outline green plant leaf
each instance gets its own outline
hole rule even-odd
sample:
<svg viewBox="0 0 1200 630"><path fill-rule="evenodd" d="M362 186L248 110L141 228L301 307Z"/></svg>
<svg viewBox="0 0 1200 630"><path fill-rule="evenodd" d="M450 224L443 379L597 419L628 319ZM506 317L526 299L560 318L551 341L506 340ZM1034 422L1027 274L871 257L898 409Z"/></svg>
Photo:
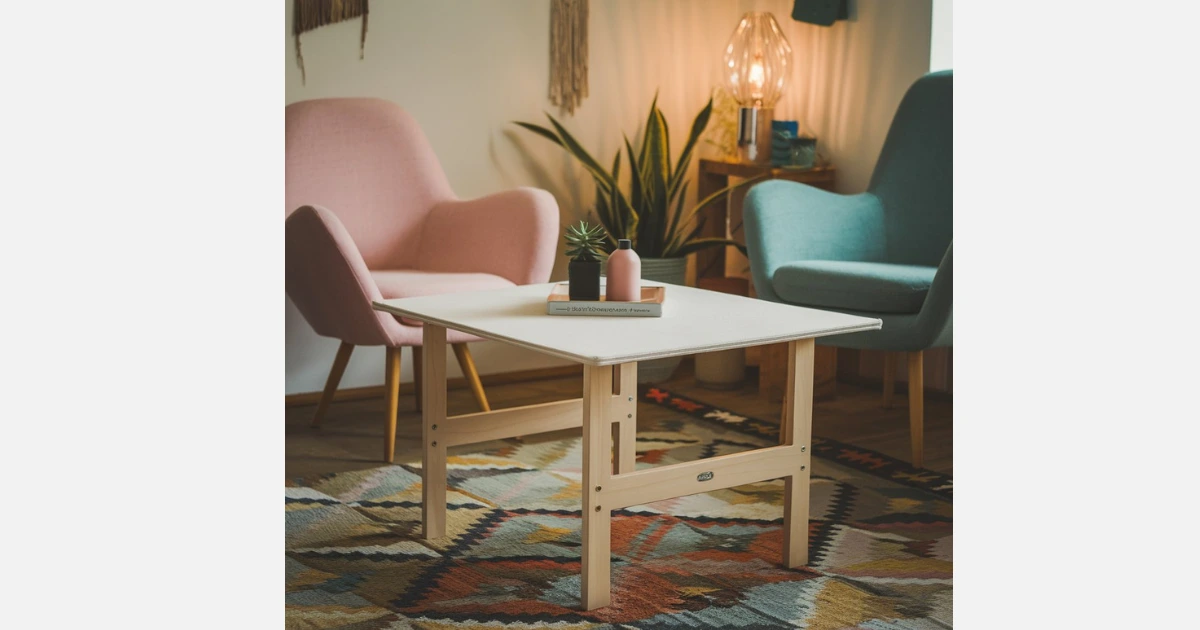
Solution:
<svg viewBox="0 0 1200 630"><path fill-rule="evenodd" d="M562 140L564 147L577 158L600 184L606 185L611 189L616 187L616 183L612 179L611 175L587 152L569 132L550 115L545 114Z"/></svg>
<svg viewBox="0 0 1200 630"><path fill-rule="evenodd" d="M609 239L615 246L614 233L623 234L625 230L625 220L626 216L624 212L614 212L613 204L609 204L610 213L608 222L601 218L602 223L609 227ZM616 186L620 187L621 155L621 151L619 148L615 153L611 170L612 178ZM618 187L617 194L620 192ZM600 192L598 188L598 197Z"/></svg>
<svg viewBox="0 0 1200 630"><path fill-rule="evenodd" d="M672 251L677 245L678 233L680 226L680 219L683 213L683 204L686 198L687 189L690 182L685 182L683 186L682 193L678 197L675 203L675 209L673 213L671 221L664 234L664 257L670 257Z"/></svg>
<svg viewBox="0 0 1200 630"><path fill-rule="evenodd" d="M632 206L639 209L645 207L640 170L640 166L635 157L631 146L628 137L624 135L624 141L628 157L631 167L631 193L629 199ZM627 225L627 229L631 230L636 228L636 225ZM640 212L639 214L639 223L640 221Z"/></svg>
<svg viewBox="0 0 1200 630"><path fill-rule="evenodd" d="M592 226L585 221L581 221L577 224L568 226L566 233L566 240L569 246L566 254L573 259L579 261L598 261L604 254L602 246L607 236L604 229L601 225Z"/></svg>
<svg viewBox="0 0 1200 630"><path fill-rule="evenodd" d="M711 247L724 246L735 246L743 255L747 253L746 247L738 242L729 239L719 238L703 238L693 240L683 245L676 250L675 256L680 257L688 255L697 251Z"/></svg>
<svg viewBox="0 0 1200 630"><path fill-rule="evenodd" d="M649 161L648 153L650 145L649 141L649 137L655 116L655 112L657 108L657 98L658 94L656 90L643 130L642 142L639 154L639 162L645 170ZM644 170L642 179L646 179Z"/></svg>
<svg viewBox="0 0 1200 630"><path fill-rule="evenodd" d="M614 156L613 163L611 170L612 177L619 187L620 179L621 153L619 147Z"/></svg>
<svg viewBox="0 0 1200 630"><path fill-rule="evenodd" d="M708 220L707 216L701 215L691 230L684 236L684 226L680 226L675 239L669 243L667 249L672 252L675 252L681 244L689 242L701 235Z"/></svg>
<svg viewBox="0 0 1200 630"><path fill-rule="evenodd" d="M650 219L647 227L649 241L656 256L661 256L664 239L663 231L668 221L669 203L667 192L669 173L669 148L668 133L665 123L665 118L656 106L651 121L647 141L651 144L648 153L649 164L643 166L646 169Z"/></svg>
<svg viewBox="0 0 1200 630"><path fill-rule="evenodd" d="M713 110L713 101L711 97L706 105L696 117L693 122L689 135L669 183L669 197L673 199L678 191L690 165L690 160L696 144L706 128Z"/></svg>
<svg viewBox="0 0 1200 630"><path fill-rule="evenodd" d="M595 205L596 213L601 224L607 225L611 225L617 220L614 214L612 206L612 201L610 196L604 187L597 185L596 190L596 200Z"/></svg>
<svg viewBox="0 0 1200 630"><path fill-rule="evenodd" d="M536 124L514 121L515 124L535 133L549 140L559 146L565 148L565 146L561 139L553 132Z"/></svg>

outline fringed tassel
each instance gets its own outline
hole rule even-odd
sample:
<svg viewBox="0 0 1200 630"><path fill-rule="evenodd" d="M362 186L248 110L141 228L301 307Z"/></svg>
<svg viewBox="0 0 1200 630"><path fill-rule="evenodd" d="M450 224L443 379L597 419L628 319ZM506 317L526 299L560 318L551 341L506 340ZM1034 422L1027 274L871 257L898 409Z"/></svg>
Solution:
<svg viewBox="0 0 1200 630"><path fill-rule="evenodd" d="M549 96L552 103L561 107L571 115L588 94L588 31L589 0L551 0L551 23L550 46L551 62Z"/></svg>
<svg viewBox="0 0 1200 630"><path fill-rule="evenodd" d="M302 33L313 30L322 26L356 18L361 16L363 20L360 43L360 59L364 59L369 9L368 0L294 0L293 29L296 40L297 61L302 73L302 82L306 82L306 77L300 39Z"/></svg>

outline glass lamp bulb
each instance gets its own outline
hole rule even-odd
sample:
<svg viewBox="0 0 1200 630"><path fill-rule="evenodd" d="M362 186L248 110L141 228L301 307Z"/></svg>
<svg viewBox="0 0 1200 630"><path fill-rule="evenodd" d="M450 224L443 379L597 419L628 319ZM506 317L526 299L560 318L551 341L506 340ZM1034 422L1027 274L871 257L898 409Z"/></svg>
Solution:
<svg viewBox="0 0 1200 630"><path fill-rule="evenodd" d="M749 12L742 17L727 45L724 55L724 64L727 87L738 102L745 107L772 108L781 97L790 81L793 61L792 49L775 18L768 12Z"/></svg>

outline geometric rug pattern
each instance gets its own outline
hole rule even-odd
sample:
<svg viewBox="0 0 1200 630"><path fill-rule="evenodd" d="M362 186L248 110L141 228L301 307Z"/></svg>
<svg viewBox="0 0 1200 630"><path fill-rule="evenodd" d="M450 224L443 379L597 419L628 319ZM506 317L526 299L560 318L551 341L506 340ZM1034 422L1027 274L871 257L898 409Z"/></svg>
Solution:
<svg viewBox="0 0 1200 630"><path fill-rule="evenodd" d="M762 482L614 511L612 523L612 605L593 611L579 610L581 444L578 434L562 439L540 436L482 443L449 450L447 537L432 542L419 539L421 481L419 453L397 454L397 465L291 481L286 488L286 627L299 629L470 628L805 628L922 629L952 626L952 486L950 477L913 469L902 462L844 444L814 438L809 531L810 565L795 570L781 567L783 482ZM777 443L777 424L721 409L654 387L640 389L641 402L673 409L672 417L653 421L638 418L637 465L639 469L743 451Z"/></svg>

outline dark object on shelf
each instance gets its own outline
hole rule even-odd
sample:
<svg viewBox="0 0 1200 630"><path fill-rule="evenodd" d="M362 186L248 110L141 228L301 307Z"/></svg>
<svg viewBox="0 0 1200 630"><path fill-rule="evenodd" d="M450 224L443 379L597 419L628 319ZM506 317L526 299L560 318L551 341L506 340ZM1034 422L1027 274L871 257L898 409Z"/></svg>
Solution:
<svg viewBox="0 0 1200 630"><path fill-rule="evenodd" d="M596 301L600 299L600 273L601 265L599 261L571 260L569 264L569 300L583 300Z"/></svg>
<svg viewBox="0 0 1200 630"><path fill-rule="evenodd" d="M780 166L787 168L813 168L816 162L816 138L807 136L802 136L787 139L788 147L786 156Z"/></svg>
<svg viewBox="0 0 1200 630"><path fill-rule="evenodd" d="M837 20L848 20L848 0L795 0L791 16L794 20L823 26L830 26Z"/></svg>

